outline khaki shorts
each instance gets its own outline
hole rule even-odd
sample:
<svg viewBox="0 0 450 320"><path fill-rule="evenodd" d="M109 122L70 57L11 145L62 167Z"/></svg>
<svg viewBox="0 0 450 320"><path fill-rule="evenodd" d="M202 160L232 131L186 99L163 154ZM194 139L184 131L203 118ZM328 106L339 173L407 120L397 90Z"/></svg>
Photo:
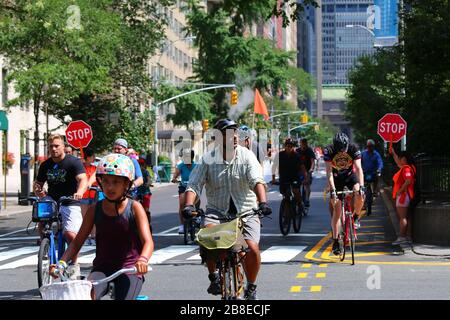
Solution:
<svg viewBox="0 0 450 320"><path fill-rule="evenodd" d="M261 232L261 224L258 215L247 217L244 218L244 224L242 232L243 236L245 240L250 240L258 244L259 244ZM205 218L203 222L203 227L210 224L217 225L223 223L228 222L224 220L219 220L219 218L223 218L224 216L223 214L213 209L207 209L205 214Z"/></svg>

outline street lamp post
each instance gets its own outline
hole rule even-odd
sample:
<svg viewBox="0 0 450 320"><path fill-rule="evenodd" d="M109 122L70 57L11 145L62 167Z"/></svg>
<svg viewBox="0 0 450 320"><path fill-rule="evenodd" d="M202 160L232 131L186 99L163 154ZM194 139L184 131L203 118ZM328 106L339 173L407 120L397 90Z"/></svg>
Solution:
<svg viewBox="0 0 450 320"><path fill-rule="evenodd" d="M344 26L347 28L359 28L363 29L367 31L373 36L375 36L375 34L372 30L365 26L361 25L356 25L351 24Z"/></svg>

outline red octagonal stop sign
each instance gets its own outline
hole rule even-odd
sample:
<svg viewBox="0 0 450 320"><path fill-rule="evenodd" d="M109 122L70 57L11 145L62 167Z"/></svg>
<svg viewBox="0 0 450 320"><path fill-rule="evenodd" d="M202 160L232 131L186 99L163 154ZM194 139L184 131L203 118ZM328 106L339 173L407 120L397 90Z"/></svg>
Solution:
<svg viewBox="0 0 450 320"><path fill-rule="evenodd" d="M93 137L92 129L90 125L81 120L71 121L68 126L65 132L68 144L69 144L73 147L78 149L87 147L91 141Z"/></svg>
<svg viewBox="0 0 450 320"><path fill-rule="evenodd" d="M405 137L407 130L407 124L405 120L398 114L394 114L388 113L383 116L378 122L378 126L377 133L382 137L385 142L389 142L391 141L395 143L401 140L404 135Z"/></svg>

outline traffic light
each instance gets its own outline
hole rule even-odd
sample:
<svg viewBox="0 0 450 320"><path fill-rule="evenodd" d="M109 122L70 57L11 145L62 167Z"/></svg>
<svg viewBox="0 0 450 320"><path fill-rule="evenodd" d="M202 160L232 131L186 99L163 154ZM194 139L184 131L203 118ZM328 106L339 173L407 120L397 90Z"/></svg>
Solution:
<svg viewBox="0 0 450 320"><path fill-rule="evenodd" d="M209 128L209 120L207 119L203 119L202 122L202 128L204 132L208 130Z"/></svg>
<svg viewBox="0 0 450 320"><path fill-rule="evenodd" d="M232 90L231 93L231 105L236 105L238 102L238 92L236 90Z"/></svg>
<svg viewBox="0 0 450 320"><path fill-rule="evenodd" d="M308 123L308 115L306 114L302 114L300 117L300 121L303 125L304 124Z"/></svg>

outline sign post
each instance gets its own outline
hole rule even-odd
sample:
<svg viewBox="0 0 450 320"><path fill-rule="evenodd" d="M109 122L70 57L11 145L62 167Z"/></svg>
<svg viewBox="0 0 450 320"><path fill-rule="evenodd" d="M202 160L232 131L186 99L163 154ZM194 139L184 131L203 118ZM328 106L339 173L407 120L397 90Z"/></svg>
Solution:
<svg viewBox="0 0 450 320"><path fill-rule="evenodd" d="M407 126L407 122L398 114L394 114L388 113L383 116L378 122L377 132L384 141L386 143L390 143L390 146L392 146L392 143L396 143L403 139L402 138L406 140Z"/></svg>
<svg viewBox="0 0 450 320"><path fill-rule="evenodd" d="M7 169L7 163L8 143L7 138L8 124L9 126L8 120L6 116L6 112L4 111L0 111L0 131L4 131L5 139L5 146L4 144L5 149L3 150L4 156L3 163L4 183L4 209L6 209L6 197L7 177L6 171Z"/></svg>
<svg viewBox="0 0 450 320"><path fill-rule="evenodd" d="M92 127L85 122L81 120L77 120L69 123L69 124L65 132L66 134L67 141L69 145L76 149L80 149L81 155L83 158L83 148L87 147L93 138Z"/></svg>

